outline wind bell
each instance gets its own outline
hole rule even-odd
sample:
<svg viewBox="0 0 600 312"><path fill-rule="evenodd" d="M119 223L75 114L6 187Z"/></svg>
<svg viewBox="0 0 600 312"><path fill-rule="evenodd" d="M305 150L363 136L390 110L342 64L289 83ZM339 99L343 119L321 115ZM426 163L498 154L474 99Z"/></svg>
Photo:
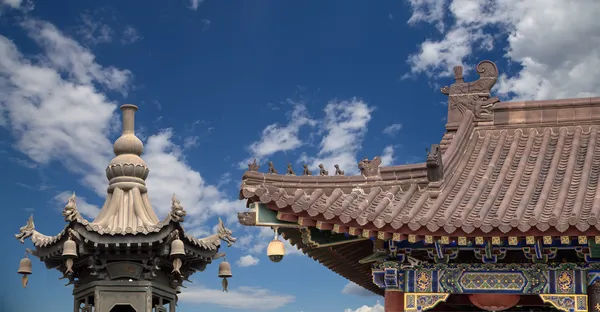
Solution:
<svg viewBox="0 0 600 312"><path fill-rule="evenodd" d="M185 255L184 243L179 238L179 234L177 230L175 233L175 238L171 243L170 256L175 259L173 259L173 269L171 273L175 273L179 275L181 275L180 269L181 269L183 263L180 257Z"/></svg>
<svg viewBox="0 0 600 312"><path fill-rule="evenodd" d="M77 251L77 247L76 242L72 240L72 236L73 235L69 234L68 238L63 245L63 249L62 256L66 258L65 262L66 268L65 274L72 274L73 272L73 267L74 261L72 260L78 256Z"/></svg>
<svg viewBox="0 0 600 312"><path fill-rule="evenodd" d="M226 261L226 257L219 265L218 277L223 278L222 282L223 292L228 292L228 282L227 278L228 278L232 277L231 268L230 264Z"/></svg>
<svg viewBox="0 0 600 312"><path fill-rule="evenodd" d="M19 264L18 274L22 274L22 284L23 288L26 288L28 283L28 275L32 274L32 263L30 259L28 258L27 253L26 253L24 258L20 260L20 266Z"/></svg>

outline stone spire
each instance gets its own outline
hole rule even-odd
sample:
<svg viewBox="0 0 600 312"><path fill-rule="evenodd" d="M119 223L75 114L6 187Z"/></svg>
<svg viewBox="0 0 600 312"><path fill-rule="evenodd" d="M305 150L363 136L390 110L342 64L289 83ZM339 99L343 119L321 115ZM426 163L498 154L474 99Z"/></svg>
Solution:
<svg viewBox="0 0 600 312"><path fill-rule="evenodd" d="M122 128L122 134L114 143L114 152L115 156L110 162L106 170L106 175L109 182L106 200L100 212L91 225L95 231L108 234L144 234L157 231L162 227L150 203L145 182L149 172L148 167L141 157L144 148L141 140L135 135L134 130L135 113L139 107L131 104L125 104L120 107L123 114Z"/></svg>

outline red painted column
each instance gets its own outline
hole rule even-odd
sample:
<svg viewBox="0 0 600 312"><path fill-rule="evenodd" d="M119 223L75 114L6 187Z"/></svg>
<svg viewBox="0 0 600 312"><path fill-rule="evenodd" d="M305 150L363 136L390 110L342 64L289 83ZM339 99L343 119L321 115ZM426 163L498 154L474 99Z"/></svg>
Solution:
<svg viewBox="0 0 600 312"><path fill-rule="evenodd" d="M404 312L404 292L399 291L395 290L386 290L385 293L385 298L384 311L387 312Z"/></svg>

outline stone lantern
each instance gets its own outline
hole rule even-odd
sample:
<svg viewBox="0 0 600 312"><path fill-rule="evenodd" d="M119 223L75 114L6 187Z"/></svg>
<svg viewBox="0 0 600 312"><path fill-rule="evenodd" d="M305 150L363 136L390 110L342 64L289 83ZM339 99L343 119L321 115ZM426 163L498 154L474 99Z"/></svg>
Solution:
<svg viewBox="0 0 600 312"><path fill-rule="evenodd" d="M134 134L134 116L138 106L127 104L120 107L123 113L123 132L114 144L114 156L105 171L108 181L107 196L100 212L93 221L88 221L78 212L75 193L70 197L63 211L63 215L66 222L65 228L55 236L44 235L36 231L32 215L25 226L21 227L16 237L23 243L25 239L30 238L35 249L26 249L29 253L39 258L47 267L59 270L68 281L67 285L73 285L74 312L114 312L116 306L118 311L157 312L167 312L166 304L171 312L176 311L177 297L184 281L197 271L203 271L209 263L225 255L218 252L223 240L230 246L236 240L220 219L216 234L198 239L185 232L182 226L186 213L178 199L173 194L171 212L160 221L150 203L146 181L150 170L141 156L144 148L142 141ZM23 275L23 286L27 286L27 276L32 273L31 260L26 257L20 261L18 273Z"/></svg>

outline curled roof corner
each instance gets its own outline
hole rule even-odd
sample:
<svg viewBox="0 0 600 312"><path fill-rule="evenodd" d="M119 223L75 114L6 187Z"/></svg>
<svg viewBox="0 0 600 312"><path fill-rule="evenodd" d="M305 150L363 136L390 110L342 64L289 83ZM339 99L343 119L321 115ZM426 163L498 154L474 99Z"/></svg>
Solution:
<svg viewBox="0 0 600 312"><path fill-rule="evenodd" d="M220 246L222 241L226 242L229 248L237 241L237 238L233 237L233 232L227 228L225 226L220 217L218 220L217 232L209 236L202 238L196 238L188 234L184 233L184 237L195 245L206 249L213 250L217 250Z"/></svg>
<svg viewBox="0 0 600 312"><path fill-rule="evenodd" d="M31 215L28 220L26 224L19 229L19 233L15 234L15 238L24 244L25 239L30 238L35 247L41 247L53 244L59 240L67 233L69 225L65 226L65 228L58 234L54 236L48 236L41 233L35 230L35 226L34 222L33 215Z"/></svg>

